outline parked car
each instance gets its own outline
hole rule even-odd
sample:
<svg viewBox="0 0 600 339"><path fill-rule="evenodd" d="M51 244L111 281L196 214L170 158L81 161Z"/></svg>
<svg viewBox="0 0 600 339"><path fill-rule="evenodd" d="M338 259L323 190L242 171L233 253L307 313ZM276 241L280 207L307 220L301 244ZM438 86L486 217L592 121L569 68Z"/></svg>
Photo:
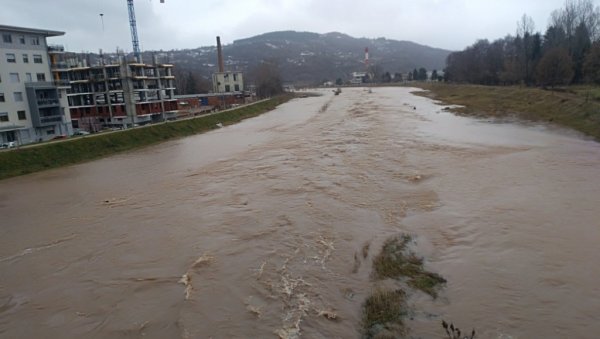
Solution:
<svg viewBox="0 0 600 339"><path fill-rule="evenodd" d="M67 138L67 135L58 135L54 137L53 136L52 140L64 139Z"/></svg>
<svg viewBox="0 0 600 339"><path fill-rule="evenodd" d="M9 142L8 142L0 144L0 148L3 149L14 148L18 145L17 144L15 141L11 141Z"/></svg>
<svg viewBox="0 0 600 339"><path fill-rule="evenodd" d="M83 136L88 135L91 133L86 131L81 130L79 131L77 131L72 135L77 136Z"/></svg>

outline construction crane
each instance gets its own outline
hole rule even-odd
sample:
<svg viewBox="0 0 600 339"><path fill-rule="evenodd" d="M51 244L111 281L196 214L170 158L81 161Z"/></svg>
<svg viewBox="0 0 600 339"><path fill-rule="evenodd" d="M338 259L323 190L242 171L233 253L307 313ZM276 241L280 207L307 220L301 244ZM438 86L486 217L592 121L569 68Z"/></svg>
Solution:
<svg viewBox="0 0 600 339"><path fill-rule="evenodd" d="M136 22L134 4L133 0L127 0L130 28L134 55L136 60L141 63L141 52L139 46L139 41L137 31L137 26ZM164 0L160 0L160 3L164 3Z"/></svg>

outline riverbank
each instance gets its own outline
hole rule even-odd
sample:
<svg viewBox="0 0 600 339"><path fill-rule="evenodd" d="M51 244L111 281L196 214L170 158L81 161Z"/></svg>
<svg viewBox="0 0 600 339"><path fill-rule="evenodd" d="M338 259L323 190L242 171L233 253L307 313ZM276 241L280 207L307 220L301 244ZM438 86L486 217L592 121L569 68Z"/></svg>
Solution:
<svg viewBox="0 0 600 339"><path fill-rule="evenodd" d="M272 110L279 105L292 99L294 95L282 95L268 100L215 114L189 119L169 122L138 128L98 135L92 135L59 142L50 143L33 147L29 147L0 153L0 180L11 177L88 161L121 152L147 146L176 138L184 137L204 132L218 128L217 124L230 125Z"/></svg>
<svg viewBox="0 0 600 339"><path fill-rule="evenodd" d="M538 88L534 88L510 86L488 86L433 83L422 83L417 86L427 91L413 93L415 94L441 101L446 104L462 105L451 110L457 114L481 117L496 117L500 118L513 117L532 121L547 122L571 128L594 138L600 141L600 89L595 87L583 86L569 87L565 90L545 90Z"/></svg>

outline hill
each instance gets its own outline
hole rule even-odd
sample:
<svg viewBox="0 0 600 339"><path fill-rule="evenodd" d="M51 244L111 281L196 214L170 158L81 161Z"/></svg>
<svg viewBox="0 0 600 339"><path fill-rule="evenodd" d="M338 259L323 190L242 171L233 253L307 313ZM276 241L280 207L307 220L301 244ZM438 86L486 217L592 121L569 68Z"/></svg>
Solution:
<svg viewBox="0 0 600 339"><path fill-rule="evenodd" d="M415 68L424 67L429 70L444 68L446 58L450 51L426 46L407 41L400 41L383 38L372 39L356 38L337 32L322 34L307 32L281 31L268 33L249 38L237 40L231 44L223 46L226 69L235 70L250 71L263 60L275 61L279 65L284 82L312 84L327 80L333 81L338 78L345 80L350 77L351 72L364 70L364 48L369 47L371 65L375 65L383 72L407 72ZM190 71L208 78L217 69L217 58L216 45L191 49L167 51L170 62L176 64L179 71ZM149 56L144 58L149 61Z"/></svg>

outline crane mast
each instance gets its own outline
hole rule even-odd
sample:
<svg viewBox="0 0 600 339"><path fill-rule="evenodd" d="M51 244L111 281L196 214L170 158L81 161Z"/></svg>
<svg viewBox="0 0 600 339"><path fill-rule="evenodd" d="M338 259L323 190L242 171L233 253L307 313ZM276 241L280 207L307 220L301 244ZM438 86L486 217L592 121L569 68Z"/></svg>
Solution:
<svg viewBox="0 0 600 339"><path fill-rule="evenodd" d="M133 50L136 61L141 62L141 54L139 46L139 41L137 31L137 27L136 22L134 5L133 0L127 0L130 26L133 49Z"/></svg>

